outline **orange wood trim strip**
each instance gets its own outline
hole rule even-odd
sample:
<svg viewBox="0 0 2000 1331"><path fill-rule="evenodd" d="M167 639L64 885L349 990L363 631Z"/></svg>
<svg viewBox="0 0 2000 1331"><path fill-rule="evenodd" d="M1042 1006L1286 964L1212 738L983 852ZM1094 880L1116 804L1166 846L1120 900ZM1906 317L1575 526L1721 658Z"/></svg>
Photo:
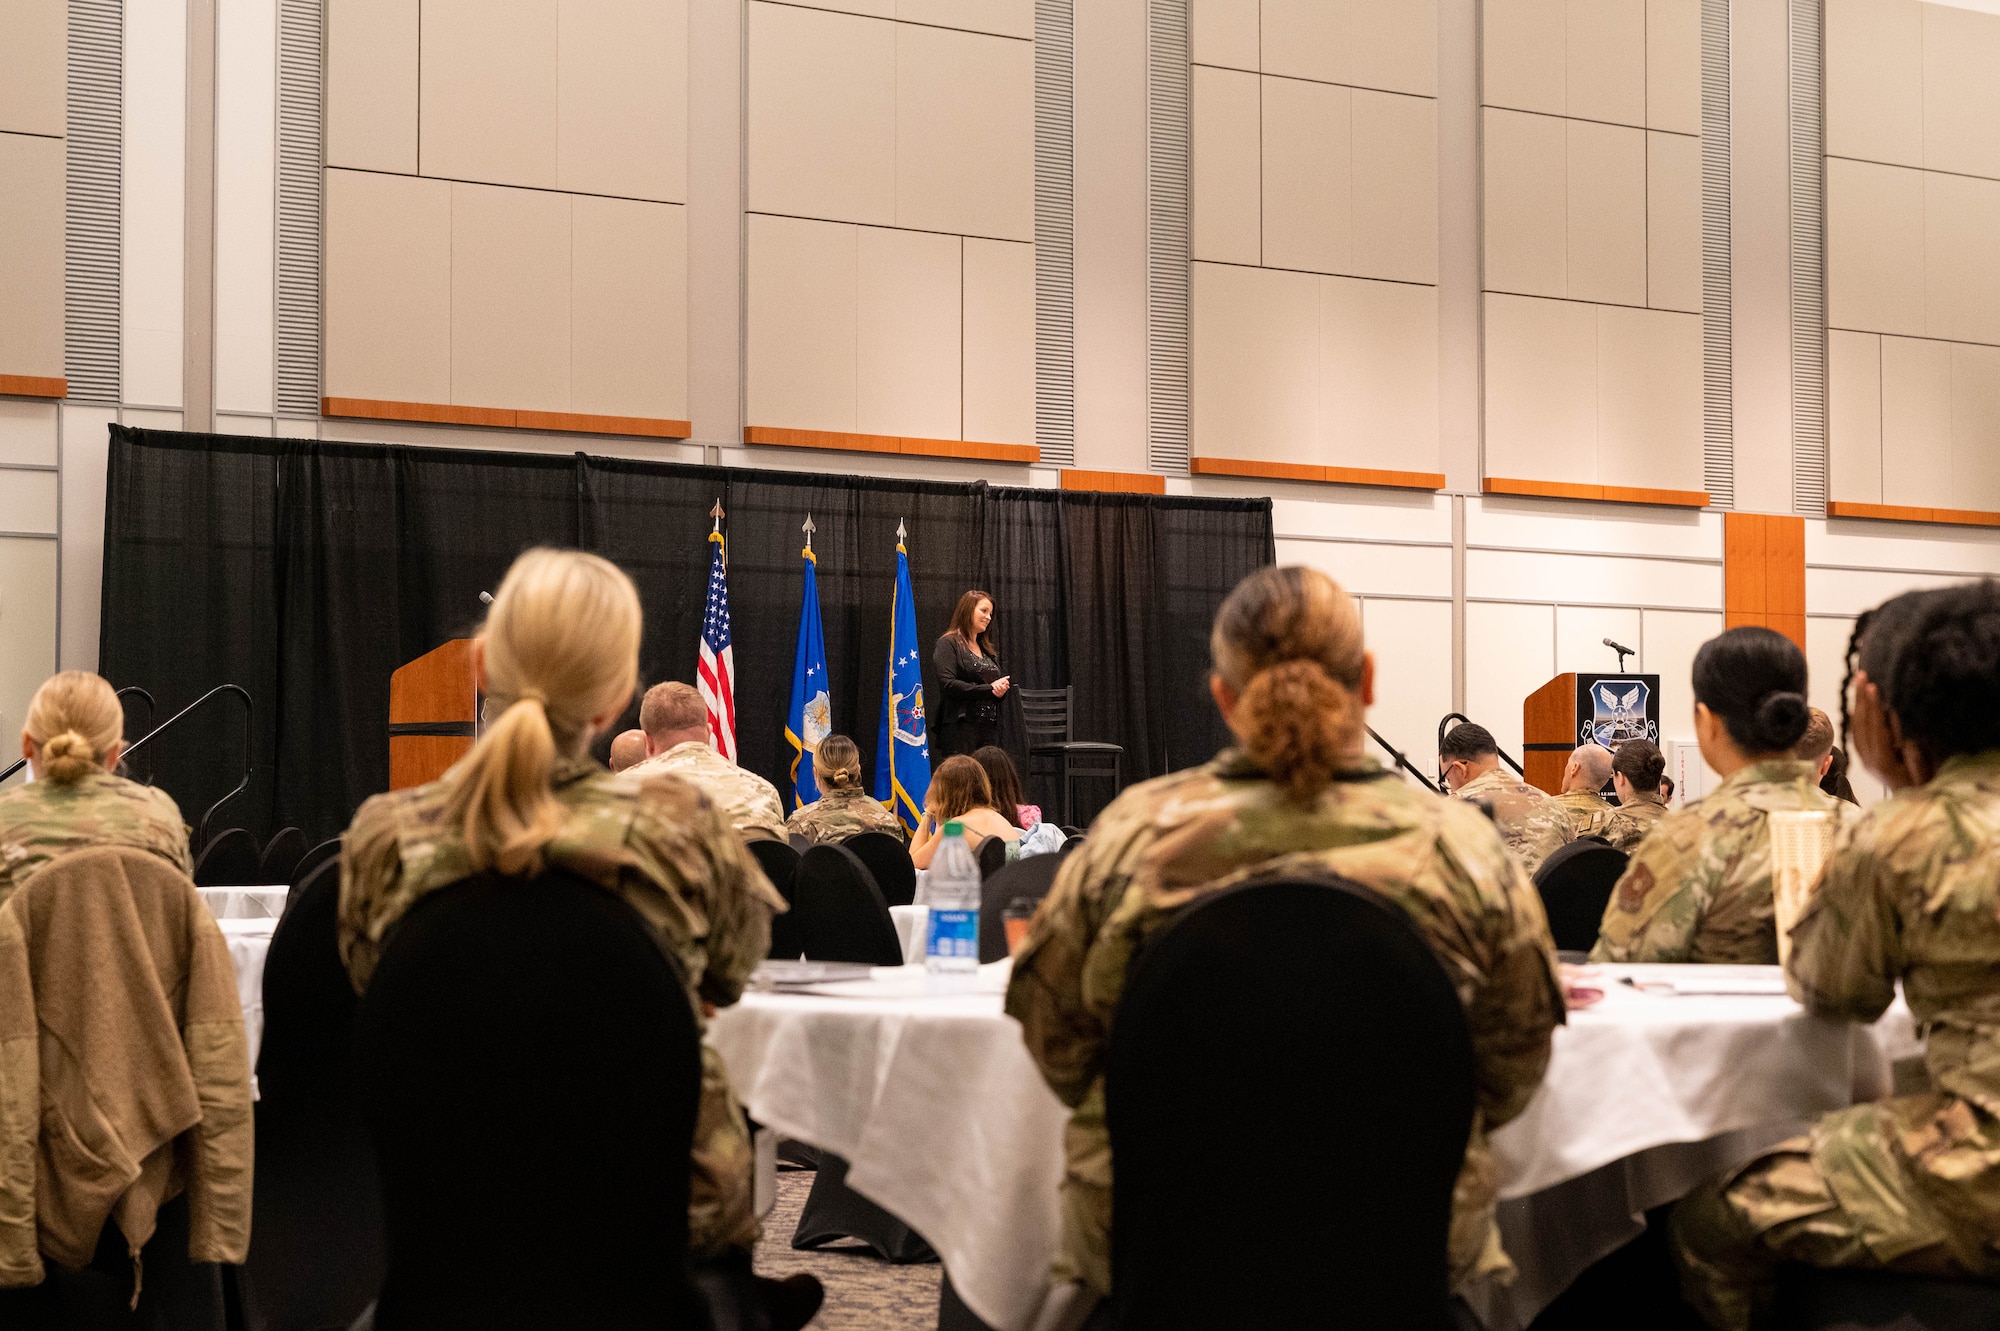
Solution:
<svg viewBox="0 0 2000 1331"><path fill-rule="evenodd" d="M1830 501L1827 506L1828 516L1835 517L1908 522L1927 522L1951 525L2000 526L2000 513L1985 511L1927 508L1874 504L1849 501Z"/></svg>
<svg viewBox="0 0 2000 1331"><path fill-rule="evenodd" d="M1061 489L1066 490L1165 495L1165 476L1158 474L1145 474L1076 469L1063 469L1061 473Z"/></svg>
<svg viewBox="0 0 2000 1331"><path fill-rule="evenodd" d="M1708 492L1592 485L1507 478L1487 477L1482 484L1483 493L1533 497L1566 498L1661 506L1699 508L1710 505Z"/></svg>
<svg viewBox="0 0 2000 1331"><path fill-rule="evenodd" d="M690 422L683 420L533 411L450 404L419 403L334 397L322 398L322 412L325 416L503 428L683 439L692 433Z"/></svg>
<svg viewBox="0 0 2000 1331"><path fill-rule="evenodd" d="M1041 460L1038 446L784 428L780 427L744 426L744 444L933 457L1032 464Z"/></svg>
<svg viewBox="0 0 2000 1331"><path fill-rule="evenodd" d="M1257 460L1204 457L1190 458L1190 473L1268 479L1301 480L1315 483L1427 490L1441 490L1447 481L1444 474L1287 463Z"/></svg>
<svg viewBox="0 0 2000 1331"><path fill-rule="evenodd" d="M67 396L67 383L66 378L0 374L0 395L10 395L49 398L63 398Z"/></svg>

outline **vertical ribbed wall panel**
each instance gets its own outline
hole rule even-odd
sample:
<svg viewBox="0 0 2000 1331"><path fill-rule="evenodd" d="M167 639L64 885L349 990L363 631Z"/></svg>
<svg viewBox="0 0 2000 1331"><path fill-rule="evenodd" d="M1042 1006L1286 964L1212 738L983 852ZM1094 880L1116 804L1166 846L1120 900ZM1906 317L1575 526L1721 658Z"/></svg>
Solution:
<svg viewBox="0 0 2000 1331"><path fill-rule="evenodd" d="M1701 0L1701 220L1703 315L1703 474L1713 507L1734 508L1732 256L1731 251L1730 40L1729 0Z"/></svg>
<svg viewBox="0 0 2000 1331"><path fill-rule="evenodd" d="M279 39L276 337L276 410L282 416L318 416L320 411L322 342L321 291L323 154L323 14L321 0L281 0Z"/></svg>
<svg viewBox="0 0 2000 1331"><path fill-rule="evenodd" d="M1147 142L1147 281L1148 461L1154 470L1185 475L1190 457L1190 248L1191 142L1189 0L1148 0Z"/></svg>
<svg viewBox="0 0 2000 1331"><path fill-rule="evenodd" d="M1034 160L1035 318L1035 440L1044 463L1069 466L1075 463L1074 227L1074 13L1072 0L1035 0Z"/></svg>
<svg viewBox="0 0 2000 1331"><path fill-rule="evenodd" d="M115 403L120 399L122 156L122 0L69 0L65 204L65 372L70 400Z"/></svg>
<svg viewBox="0 0 2000 1331"><path fill-rule="evenodd" d="M1790 11L1790 175L1791 325L1794 512L1804 516L1825 517L1828 492L1827 342L1824 233L1824 122L1821 0L1792 0Z"/></svg>

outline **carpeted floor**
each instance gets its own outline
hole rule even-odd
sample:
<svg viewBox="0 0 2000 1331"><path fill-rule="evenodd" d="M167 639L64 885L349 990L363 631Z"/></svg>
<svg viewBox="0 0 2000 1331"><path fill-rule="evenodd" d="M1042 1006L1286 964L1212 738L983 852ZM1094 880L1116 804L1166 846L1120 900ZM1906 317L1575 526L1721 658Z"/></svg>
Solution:
<svg viewBox="0 0 2000 1331"><path fill-rule="evenodd" d="M782 1168L777 1176L777 1199L754 1257L755 1270L762 1275L781 1277L803 1271L819 1277L826 1289L826 1304L811 1325L816 1331L931 1331L936 1325L942 1267L938 1264L891 1265L862 1245L797 1252L789 1245L815 1174Z"/></svg>

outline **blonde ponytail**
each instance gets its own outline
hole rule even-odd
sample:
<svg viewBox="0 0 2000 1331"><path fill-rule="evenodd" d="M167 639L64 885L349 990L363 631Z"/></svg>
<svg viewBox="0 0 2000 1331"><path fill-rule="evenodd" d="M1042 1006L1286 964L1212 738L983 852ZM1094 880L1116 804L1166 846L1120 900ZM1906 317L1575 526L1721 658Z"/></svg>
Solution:
<svg viewBox="0 0 2000 1331"><path fill-rule="evenodd" d="M455 772L457 784L448 811L460 826L472 868L522 876L541 869L545 847L560 831L567 816L551 787L558 755L579 751L588 737L590 717L622 707L636 685L642 618L636 589L626 575L606 560L583 552L534 549L519 556L496 592L482 636L488 695L502 709Z"/></svg>
<svg viewBox="0 0 2000 1331"><path fill-rule="evenodd" d="M24 735L38 750L35 766L38 777L67 785L102 767L104 759L123 740L123 709L111 685L95 673L67 670L51 677L36 691L27 713Z"/></svg>
<svg viewBox="0 0 2000 1331"><path fill-rule="evenodd" d="M1218 613L1210 641L1216 670L1238 697L1229 725L1249 755L1300 804L1309 804L1337 771L1359 758L1365 726L1359 691L1365 656L1358 612L1344 589L1320 572L1299 567L1262 569L1236 586Z"/></svg>

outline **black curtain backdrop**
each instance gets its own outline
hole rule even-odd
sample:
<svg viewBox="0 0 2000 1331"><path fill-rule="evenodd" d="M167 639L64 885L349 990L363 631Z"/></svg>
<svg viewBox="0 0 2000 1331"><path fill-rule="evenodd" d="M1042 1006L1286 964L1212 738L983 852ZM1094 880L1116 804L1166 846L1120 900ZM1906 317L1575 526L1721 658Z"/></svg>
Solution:
<svg viewBox="0 0 2000 1331"><path fill-rule="evenodd" d="M111 427L100 660L107 679L150 689L164 719L219 682L241 683L256 699L251 788L217 815L216 826L302 827L313 840L340 833L361 800L387 786L387 687L392 670L448 639L475 633L484 611L477 594L495 587L517 553L536 544L575 546L605 554L635 578L645 610L641 684L693 679L707 578L712 505L726 509L741 762L785 788L791 750L783 738L799 614L802 520L811 513L835 727L855 738L871 771L889 632L897 523L905 521L929 695L937 696L928 653L962 591L977 586L992 593L1001 662L1024 687L1075 686L1077 737L1124 744L1127 783L1207 760L1227 739L1205 692L1208 623L1232 585L1275 557L1269 501L1127 496L561 456L172 433ZM151 747L151 771L193 821L236 782L241 710L217 703ZM1002 740L1026 768L1018 705L1003 709ZM1087 817L1111 795L1082 789ZM1038 782L1033 796L1053 811L1054 787Z"/></svg>

